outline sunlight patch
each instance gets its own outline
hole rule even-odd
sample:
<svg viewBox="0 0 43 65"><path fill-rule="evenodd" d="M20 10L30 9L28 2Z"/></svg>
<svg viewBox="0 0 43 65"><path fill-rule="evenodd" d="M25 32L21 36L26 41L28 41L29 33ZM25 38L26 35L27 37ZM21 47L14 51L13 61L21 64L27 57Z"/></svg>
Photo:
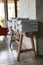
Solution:
<svg viewBox="0 0 43 65"><path fill-rule="evenodd" d="M3 41L4 40L4 36L0 36L0 41Z"/></svg>

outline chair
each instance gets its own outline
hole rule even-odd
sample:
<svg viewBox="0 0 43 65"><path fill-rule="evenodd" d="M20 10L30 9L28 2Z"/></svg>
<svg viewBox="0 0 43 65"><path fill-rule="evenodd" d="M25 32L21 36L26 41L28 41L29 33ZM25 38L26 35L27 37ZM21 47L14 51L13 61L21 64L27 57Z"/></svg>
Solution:
<svg viewBox="0 0 43 65"><path fill-rule="evenodd" d="M15 39L13 39L14 34L15 36L15 30L14 32L15 26L15 21L17 20L13 19L10 19L12 20L9 20L7 24L8 24L8 30L9 28L8 36L10 33L11 37L10 42L10 47L11 49L11 45L13 41L15 41Z"/></svg>

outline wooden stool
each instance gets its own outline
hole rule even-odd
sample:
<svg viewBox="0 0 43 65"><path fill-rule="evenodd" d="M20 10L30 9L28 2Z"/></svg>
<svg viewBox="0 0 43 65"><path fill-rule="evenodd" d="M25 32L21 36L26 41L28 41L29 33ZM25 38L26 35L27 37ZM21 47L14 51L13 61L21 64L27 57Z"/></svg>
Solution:
<svg viewBox="0 0 43 65"><path fill-rule="evenodd" d="M10 49L11 47L11 43L12 41L16 41L18 44L19 41L19 43L18 46L19 44L18 51L18 55L17 59L19 62L20 58L20 54L24 52L33 51L36 58L37 53L35 51L35 47L33 38L34 34L35 33L24 33L26 34L22 33L18 33L18 38L14 40L12 40L12 36L14 35L13 32L14 31L12 31L10 44ZM25 35L29 37L30 37L32 46L32 48L23 50L21 50L22 46L23 36ZM18 41L18 42L17 42L17 41Z"/></svg>
<svg viewBox="0 0 43 65"><path fill-rule="evenodd" d="M28 37L30 37L32 44L32 48L30 49L21 50L23 37L23 33L19 33L20 36L19 41L18 53L18 58L17 59L19 62L20 58L20 54L24 52L31 51L33 51L35 55L36 56L34 43L33 37L33 33L28 33Z"/></svg>

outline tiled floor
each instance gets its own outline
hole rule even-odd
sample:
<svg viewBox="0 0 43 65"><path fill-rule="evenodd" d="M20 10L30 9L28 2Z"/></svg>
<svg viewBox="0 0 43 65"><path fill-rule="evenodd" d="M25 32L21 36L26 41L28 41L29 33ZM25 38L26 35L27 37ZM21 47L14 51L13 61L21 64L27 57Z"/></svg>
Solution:
<svg viewBox="0 0 43 65"><path fill-rule="evenodd" d="M11 50L9 46L9 42L7 41L8 42L4 41L0 41L0 65L43 65L43 59L39 58L39 56L36 60L33 54L29 52L27 53L22 53L21 56L19 63L17 60L17 54L18 50L17 52L18 48L18 45L16 43L12 42L12 46L13 50Z"/></svg>

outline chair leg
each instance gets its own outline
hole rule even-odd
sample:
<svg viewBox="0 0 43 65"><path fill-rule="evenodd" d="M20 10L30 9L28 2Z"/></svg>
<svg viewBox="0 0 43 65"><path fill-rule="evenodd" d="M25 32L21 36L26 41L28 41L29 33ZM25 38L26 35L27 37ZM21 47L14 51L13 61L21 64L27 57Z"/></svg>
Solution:
<svg viewBox="0 0 43 65"><path fill-rule="evenodd" d="M10 43L10 47L11 49L12 39L13 34L11 30L11 38Z"/></svg>
<svg viewBox="0 0 43 65"><path fill-rule="evenodd" d="M21 32L20 37L19 43L20 42L18 49L18 56L17 60L19 61L20 60L20 56L22 44L23 36Z"/></svg>
<svg viewBox="0 0 43 65"><path fill-rule="evenodd" d="M36 56L35 47L33 38L33 34L31 37L31 39L33 51L35 55L36 58Z"/></svg>
<svg viewBox="0 0 43 65"><path fill-rule="evenodd" d="M11 36L10 47L11 48L12 41L12 37Z"/></svg>
<svg viewBox="0 0 43 65"><path fill-rule="evenodd" d="M11 40L10 42L10 49L11 47Z"/></svg>

